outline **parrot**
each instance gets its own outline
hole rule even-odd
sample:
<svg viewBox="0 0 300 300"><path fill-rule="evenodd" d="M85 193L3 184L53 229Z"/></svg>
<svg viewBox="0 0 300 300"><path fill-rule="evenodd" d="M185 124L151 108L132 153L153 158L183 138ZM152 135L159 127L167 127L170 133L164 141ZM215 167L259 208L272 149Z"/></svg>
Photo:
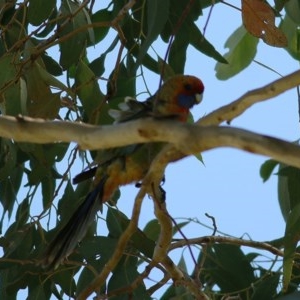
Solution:
<svg viewBox="0 0 300 300"><path fill-rule="evenodd" d="M121 186L133 183L139 183L147 173L153 159L161 150L165 143L158 142L156 143L136 144L117 148L100 150L95 160L96 161L93 167L80 173L73 179L73 183L76 184L87 179L93 178L91 190L82 203L46 248L42 262L43 268L57 268L74 250L78 244L84 237L89 227L95 218L98 211L102 211L102 207L103 203L110 201L114 193ZM191 75L174 75L165 81L154 95L143 102L138 101L132 98L126 98L124 102L119 105L120 110L111 110L110 113L115 119L116 123L125 122L139 118L151 117L156 119L169 118L175 121L183 122L187 122L190 110L195 105L201 102L204 89L204 85L200 79Z"/></svg>

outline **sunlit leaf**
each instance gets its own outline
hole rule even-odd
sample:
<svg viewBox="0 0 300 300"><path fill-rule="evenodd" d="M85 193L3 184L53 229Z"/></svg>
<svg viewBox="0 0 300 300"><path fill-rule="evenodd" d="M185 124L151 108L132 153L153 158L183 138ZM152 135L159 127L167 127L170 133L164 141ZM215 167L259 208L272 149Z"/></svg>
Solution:
<svg viewBox="0 0 300 300"><path fill-rule="evenodd" d="M257 49L258 39L254 37L247 32L243 26L241 26L229 37L225 44L225 48L229 48L229 52L227 52L224 56L228 64L221 63L217 63L215 69L217 78L221 80L225 80L239 73L250 64L253 60L256 54Z"/></svg>
<svg viewBox="0 0 300 300"><path fill-rule="evenodd" d="M288 40L288 44L286 48L285 48L293 58L299 61L300 59L300 32L299 25L292 21L290 17L286 14L280 24L280 28L285 34Z"/></svg>

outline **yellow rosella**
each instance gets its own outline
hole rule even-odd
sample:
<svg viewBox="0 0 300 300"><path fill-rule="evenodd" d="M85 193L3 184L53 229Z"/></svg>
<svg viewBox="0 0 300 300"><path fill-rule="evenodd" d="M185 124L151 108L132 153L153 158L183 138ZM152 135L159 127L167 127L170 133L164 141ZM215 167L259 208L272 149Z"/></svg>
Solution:
<svg viewBox="0 0 300 300"><path fill-rule="evenodd" d="M89 226L93 221L98 210L101 210L102 204L110 199L114 193L120 186L141 181L147 172L153 159L158 153L162 149L163 143L149 143L147 144L137 144L108 150L100 151L100 155L97 161L97 166L76 176L72 182L77 183L90 177L94 177L91 191L87 196L55 238L48 246L43 263L44 266L56 268L67 256L71 254L78 243L85 235ZM176 75L167 80L155 94L144 102L139 102L132 99L127 100L123 106L121 111L113 111L112 114L117 118L117 122L124 122L135 119L144 117L163 118L171 118L178 121L183 122L187 121L190 109L196 104L200 103L204 89L202 81L194 76L182 75Z"/></svg>

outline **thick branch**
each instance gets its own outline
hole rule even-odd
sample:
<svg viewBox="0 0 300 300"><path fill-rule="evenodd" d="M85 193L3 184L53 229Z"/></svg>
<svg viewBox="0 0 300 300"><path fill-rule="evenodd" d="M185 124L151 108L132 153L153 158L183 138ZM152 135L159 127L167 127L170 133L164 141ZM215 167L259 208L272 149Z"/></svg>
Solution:
<svg viewBox="0 0 300 300"><path fill-rule="evenodd" d="M13 139L22 142L44 143L63 142L76 142L84 149L97 149L123 146L129 144L156 141L164 141L175 145L177 150L170 145L164 152L173 161L181 158L187 154L208 150L215 147L227 146L234 147L248 151L269 156L293 166L299 167L298 156L299 158L298 147L279 140L264 136L256 135L247 131L231 128L200 128L196 131L193 126L177 124L173 122L160 122L152 120L141 120L110 126L97 127L92 125L57 121L47 121L40 119L5 117L0 117L0 136ZM253 104L270 98L300 84L300 70L273 82L264 87L249 92L227 106L222 107L207 115L197 122L198 125L214 125L219 124L225 120L229 121L242 113ZM196 139L191 138L192 134Z"/></svg>
<svg viewBox="0 0 300 300"><path fill-rule="evenodd" d="M234 147L248 152L265 155L292 166L300 167L300 147L296 145L282 140L240 129L235 128L211 126L205 127L199 126L192 124L183 124L171 121L161 121L149 119L145 119L108 126L99 127L85 124L54 121L35 120L26 118L18 119L10 117L0 117L0 136L12 138L16 141L23 141L39 143L62 142L77 142L83 149L99 149L123 146L136 143L161 142L167 142L175 145L176 149L168 148L165 153L170 161L174 161L186 155L203 151L219 147Z"/></svg>

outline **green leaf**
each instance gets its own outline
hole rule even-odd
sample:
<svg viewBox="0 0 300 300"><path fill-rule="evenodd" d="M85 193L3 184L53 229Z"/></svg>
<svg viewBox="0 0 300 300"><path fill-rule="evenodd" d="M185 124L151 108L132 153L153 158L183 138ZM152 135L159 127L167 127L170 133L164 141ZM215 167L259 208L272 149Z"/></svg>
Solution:
<svg viewBox="0 0 300 300"><path fill-rule="evenodd" d="M95 279L95 275L89 267L85 267L80 274L77 285L76 289L76 293L77 295L82 291Z"/></svg>
<svg viewBox="0 0 300 300"><path fill-rule="evenodd" d="M179 233L179 229L181 229L192 222L189 221L184 222L178 223L175 227L174 225L173 232L173 237L178 231Z"/></svg>
<svg viewBox="0 0 300 300"><path fill-rule="evenodd" d="M125 221L127 223L129 223L129 221L127 217L124 214L117 210L110 207L108 207L107 215L106 220L107 223L107 227L109 231L110 236L115 238L119 238L122 233L127 226L127 225L128 224L124 225Z"/></svg>
<svg viewBox="0 0 300 300"><path fill-rule="evenodd" d="M26 278L25 275L20 273L20 271L22 268L23 267L16 269L18 268L14 267L8 273L8 278L6 287L7 295L11 296L12 295L17 291L20 291L21 289L25 289L27 285L27 283L28 275ZM8 296L8 299L17 299L15 298L9 298Z"/></svg>
<svg viewBox="0 0 300 300"><path fill-rule="evenodd" d="M5 234L5 238L7 239L8 243L7 242L7 247L4 248L5 257L22 259L23 258L28 258L28 254L30 253L33 246L33 240L34 226L31 224L25 224L19 228L18 227L18 222L15 222L8 228Z"/></svg>
<svg viewBox="0 0 300 300"><path fill-rule="evenodd" d="M95 75L89 67L83 61L79 61L76 71L75 78L75 84L77 88L77 92L83 106L84 111L86 115L87 120L86 121L93 124L98 124L99 120L101 120L101 124L105 123L105 118L107 118L107 110L108 108L105 102L104 96L101 92Z"/></svg>
<svg viewBox="0 0 300 300"><path fill-rule="evenodd" d="M36 154L35 158L30 160L30 164L31 170L26 171L28 178L28 184L27 185L31 186L40 184L45 177L49 176L50 171L52 166L44 162L41 158L46 158L42 156L39 157L39 150L43 149L43 147L38 147L41 145L38 145L37 150L36 152L32 152L34 156Z"/></svg>
<svg viewBox="0 0 300 300"><path fill-rule="evenodd" d="M168 61L169 64L176 74L183 74L184 72L184 68L186 60L186 54L187 48L189 44L188 32L183 32L183 30L181 30L175 37L175 38L171 46Z"/></svg>
<svg viewBox="0 0 300 300"><path fill-rule="evenodd" d="M161 300L177 299L180 300L192 300L196 298L182 285L177 286L173 285L171 285L162 296L160 299Z"/></svg>
<svg viewBox="0 0 300 300"><path fill-rule="evenodd" d="M183 254L182 254L179 261L178 266L180 269L181 270L186 273L188 272L185 260Z"/></svg>
<svg viewBox="0 0 300 300"><path fill-rule="evenodd" d="M5 49L9 49L15 47L15 44L19 43L20 40L23 40L27 38L25 35L26 30L23 25L24 21L18 20L20 21L16 20L21 17L22 10L18 10L19 13L14 16L13 17L14 21L13 22L10 18L9 22L9 26L5 27L8 29L3 32L3 33L2 37L5 42ZM17 54L16 52L12 52L11 55ZM12 12L15 13L15 11Z"/></svg>
<svg viewBox="0 0 300 300"><path fill-rule="evenodd" d="M196 153L198 154L194 154L195 157L204 165L205 165L203 158L201 153Z"/></svg>
<svg viewBox="0 0 300 300"><path fill-rule="evenodd" d="M124 214L110 207L109 207L107 215L107 225L111 236L118 238L123 232L127 227L130 221ZM149 258L152 258L155 246L155 242L151 239L147 237L145 233L139 229L131 236L132 245L139 251Z"/></svg>
<svg viewBox="0 0 300 300"><path fill-rule="evenodd" d="M223 289L226 290L231 284L235 283L234 286L235 289L241 289L251 285L255 279L254 275L254 271L250 263L245 255L240 248L234 245L228 245L222 244L224 245L215 245L213 246L216 256L218 263L219 269L223 274L227 273L229 277L225 278L217 284L220 284L222 281ZM229 284L228 280L232 281Z"/></svg>
<svg viewBox="0 0 300 300"><path fill-rule="evenodd" d="M248 288L255 281L254 270L251 265L247 257L241 250L239 246L233 245L220 244L216 244L206 249L205 258L206 258L203 267L203 274L200 275L203 277L203 282L207 281L211 284L214 283L218 285L222 293L229 293L234 291L241 290Z"/></svg>
<svg viewBox="0 0 300 300"><path fill-rule="evenodd" d="M18 57L15 56L15 54L8 53L0 57L0 69L6 72L0 72L0 109L2 114L6 114L15 116L22 113L20 100L21 82L17 79L17 75L19 71L19 69L17 65L18 61Z"/></svg>
<svg viewBox="0 0 300 300"><path fill-rule="evenodd" d="M300 32L299 25L292 21L292 19L286 14L279 26L279 27L283 32L287 38L288 40L288 46L285 48L291 56L295 59L299 61L300 59L300 47L299 43L300 37Z"/></svg>
<svg viewBox="0 0 300 300"><path fill-rule="evenodd" d="M94 13L91 17L91 23L93 24L94 36L94 41L89 40L88 42L88 46L95 45L105 38L109 30L110 26L108 25L110 21L112 20L112 12L107 10L108 9L103 9ZM108 24L106 25L105 26L103 23L107 22ZM98 24L102 23L104 25L98 25Z"/></svg>
<svg viewBox="0 0 300 300"><path fill-rule="evenodd" d="M101 56L92 61L89 65L89 67L94 74L99 77L104 73L105 69L104 65L105 61L106 55L101 55Z"/></svg>
<svg viewBox="0 0 300 300"><path fill-rule="evenodd" d="M285 8L286 14L295 24L300 25L300 1L298 0L288 0L290 1L286 1Z"/></svg>
<svg viewBox="0 0 300 300"><path fill-rule="evenodd" d="M55 283L56 284L60 286L65 294L71 297L75 297L76 286L75 281L73 277L73 270L66 270L65 268L65 270L58 272L56 272L53 276L53 280Z"/></svg>
<svg viewBox="0 0 300 300"><path fill-rule="evenodd" d="M27 93L28 97L27 102L27 109L30 116L43 118L50 119L56 118L58 114L60 107L60 93L53 93L47 81L45 81L45 73L54 78L36 61L30 65L25 74L27 87Z"/></svg>
<svg viewBox="0 0 300 300"><path fill-rule="evenodd" d="M121 63L119 67L119 75L117 79L116 86L116 90L114 90L113 99L113 104L116 108L120 102L124 102L124 98L127 96L131 96L135 97L136 93L136 77L135 72L133 75L123 63ZM111 91L110 81L107 88L109 94ZM110 78L114 75L114 71L110 74Z"/></svg>
<svg viewBox="0 0 300 300"><path fill-rule="evenodd" d="M135 279L140 275L137 269L137 258L133 256L124 256L115 269L114 268L113 274L109 280L107 290L112 293L116 290L130 286ZM144 285L142 281L132 290L127 291L125 290L122 294L114 296L113 299L118 300L131 298L132 299L152 299L148 294Z"/></svg>
<svg viewBox="0 0 300 300"><path fill-rule="evenodd" d="M51 167L56 163L54 162L58 162L62 161L69 147L69 144L67 143L57 143L55 144L46 144L42 146L42 150L45 154L44 158L45 157L49 167Z"/></svg>
<svg viewBox="0 0 300 300"><path fill-rule="evenodd" d="M17 299L17 293L19 292L17 289L8 293L7 288L8 285L11 281L11 279L9 275L11 273L12 269L11 267L11 269L1 270L0 273L0 278L1 282L0 289L1 297L4 299L10 300L14 300Z"/></svg>
<svg viewBox="0 0 300 300"><path fill-rule="evenodd" d="M254 292L252 296L251 295L251 300L262 300L260 299L269 300L273 300L276 295L280 277L280 273L276 273L274 274L270 274L258 281L258 284L253 285L254 287Z"/></svg>
<svg viewBox="0 0 300 300"><path fill-rule="evenodd" d="M59 200L57 214L60 215L60 219L63 220L68 220L70 216L70 213L74 211L81 201L82 200L79 194L75 193L70 181L68 181L66 186L64 190L64 193L61 199ZM46 207L47 209L47 202L45 202L44 210Z"/></svg>
<svg viewBox="0 0 300 300"><path fill-rule="evenodd" d="M220 62L225 63L227 62L220 53L216 51L212 44L209 43L202 34L198 28L194 23L184 23L180 28L180 29L176 35L173 43L170 50L169 59L169 63L176 73L184 73L184 68L186 60L186 51L189 44L193 46L194 48L208 56L213 58Z"/></svg>
<svg viewBox="0 0 300 300"><path fill-rule="evenodd" d="M35 300L39 299L40 300L49 299L49 298L51 294L48 294L48 296L46 296L44 286L45 283L41 284L36 283L34 286L28 289L28 298L27 296L26 300Z"/></svg>
<svg viewBox="0 0 300 300"><path fill-rule="evenodd" d="M206 55L213 58L220 63L226 64L227 62L226 60L214 47L202 34L197 26L194 23L189 26L188 30L190 39L190 44L196 49Z"/></svg>
<svg viewBox="0 0 300 300"><path fill-rule="evenodd" d="M13 209L16 198L16 196L20 186L22 177L23 176L23 172L22 168L15 168L10 174L10 176L4 180L0 182L0 201L3 207L3 214L2 219L6 212L8 212L8 216L10 219Z"/></svg>
<svg viewBox="0 0 300 300"><path fill-rule="evenodd" d="M20 227L26 223L29 217L30 206L29 203L29 198L26 197L19 206L17 210L16 216L17 224L18 222L18 227Z"/></svg>
<svg viewBox="0 0 300 300"><path fill-rule="evenodd" d="M278 179L278 199L281 212L284 219L286 221L289 214L291 210L290 196L288 188L288 177L284 176L279 176ZM280 163L279 167L279 171L281 167L282 167Z"/></svg>
<svg viewBox="0 0 300 300"><path fill-rule="evenodd" d="M80 274L77 285L76 289L76 293L77 295L82 291L94 280L97 275L97 273L95 274L90 266L91 266L91 264L95 271L96 270L101 270L105 264L108 259L103 259L103 258L102 254L100 260L95 260L95 259L91 262L89 262L89 266L84 268ZM113 245L109 244L108 245L104 244L107 246L101 248L105 248L110 250L110 256L115 248L116 247L110 248ZM104 283L102 288L101 286L101 291L99 292L105 293L106 289L106 285ZM115 246L117 242L115 239ZM86 257L85 254L84 257ZM106 242L105 240L104 243Z"/></svg>
<svg viewBox="0 0 300 300"><path fill-rule="evenodd" d="M300 177L300 169L288 166L284 164L279 164L278 179L278 198L281 211L283 216L285 220L292 209L300 203L300 187L299 183Z"/></svg>
<svg viewBox="0 0 300 300"><path fill-rule="evenodd" d="M163 79L163 81L165 81L169 78L175 75L175 73L174 71L168 63L158 56L158 68L159 72L161 75Z"/></svg>
<svg viewBox="0 0 300 300"><path fill-rule="evenodd" d="M0 86L1 92L3 88L15 80L18 70L16 69L14 61L15 63L16 58L13 54L9 53L8 53L0 57L0 66L2 70L5 70L5 72L0 72Z"/></svg>
<svg viewBox="0 0 300 300"><path fill-rule="evenodd" d="M79 250L83 255L91 264L100 256L100 259L103 260L103 264L105 264L110 258L116 248L118 243L118 239L116 238L101 236L94 236L92 237L83 241L85 242L80 244Z"/></svg>
<svg viewBox="0 0 300 300"><path fill-rule="evenodd" d="M282 10L287 2L291 0L274 0L275 4L275 10L279 12Z"/></svg>
<svg viewBox="0 0 300 300"><path fill-rule="evenodd" d="M278 164L278 162L272 159L270 159L266 161L261 165L260 171L260 175L263 180L263 182L266 182L270 177L275 168Z"/></svg>
<svg viewBox="0 0 300 300"><path fill-rule="evenodd" d="M51 57L45 54L41 56L45 65L46 69L46 71L50 73L51 75L58 76L62 75L62 69L60 65Z"/></svg>
<svg viewBox="0 0 300 300"><path fill-rule="evenodd" d="M132 235L131 240L133 242L133 246L144 255L149 258L151 259L153 256L154 250L156 245L154 241L153 240L148 238L139 228L136 232Z"/></svg>
<svg viewBox="0 0 300 300"><path fill-rule="evenodd" d="M149 239L154 240L152 241L157 241L158 238L160 233L160 226L157 219L154 219L148 222L143 230L143 231Z"/></svg>
<svg viewBox="0 0 300 300"><path fill-rule="evenodd" d="M228 64L217 63L215 69L217 78L221 80L225 80L237 74L247 67L253 60L256 54L257 49L258 39L254 37L245 30L244 26L240 26L228 39L225 44L225 48L229 48L229 52L224 55L224 58L227 60Z"/></svg>
<svg viewBox="0 0 300 300"><path fill-rule="evenodd" d="M48 175L43 178L41 182L42 191L43 207L44 209L50 207L51 204L53 200L55 188L55 179L53 175L52 177L50 172L48 172Z"/></svg>
<svg viewBox="0 0 300 300"><path fill-rule="evenodd" d="M214 2L213 2L210 0L201 0L201 5L202 9L209 7L213 5L215 5L221 1L219 0L214 0Z"/></svg>
<svg viewBox="0 0 300 300"><path fill-rule="evenodd" d="M300 240L300 204L297 204L291 211L287 218L286 225L284 240L284 247L283 270L283 291L287 291L291 279L295 253L298 241Z"/></svg>
<svg viewBox="0 0 300 300"><path fill-rule="evenodd" d="M41 78L45 84L51 87L55 87L61 90L61 91L65 91L69 93L71 95L73 95L73 93L71 89L70 89L63 83L53 76L46 70L45 66L40 63L36 65L38 71ZM56 62L52 60L52 67L54 64L58 67ZM44 59L46 56L45 54ZM49 64L48 67L50 67ZM52 71L54 70L52 69L51 69Z"/></svg>
<svg viewBox="0 0 300 300"><path fill-rule="evenodd" d="M170 0L159 1L161 0L153 0L151 1L147 1L147 33L146 38L142 44L139 50L139 54L136 60L136 69L139 67L144 58L147 53L149 48L156 39L161 32L167 21L169 10Z"/></svg>
<svg viewBox="0 0 300 300"><path fill-rule="evenodd" d="M154 72L158 74L160 74L158 66L157 61L152 58L149 54L146 54L143 59L142 63L145 67ZM128 39L125 45L126 49L127 48L131 55L132 55L135 57L137 57L139 55L139 51L140 47L133 39Z"/></svg>
<svg viewBox="0 0 300 300"><path fill-rule="evenodd" d="M279 300L298 300L300 296L300 291L298 291L291 293L280 297L275 299Z"/></svg>
<svg viewBox="0 0 300 300"><path fill-rule="evenodd" d="M56 5L56 0L49 0L45 1L35 0L29 0L28 15L28 20L32 25L37 26L39 25L47 19L51 14Z"/></svg>
<svg viewBox="0 0 300 300"><path fill-rule="evenodd" d="M14 143L9 139L1 138L0 141L0 181L8 178L16 165L16 148Z"/></svg>
<svg viewBox="0 0 300 300"><path fill-rule="evenodd" d="M175 34L176 36L181 31L183 27L190 27L199 17L202 13L203 1L195 1L191 2L188 0L183 0L179 1L175 0L170 0L170 10L168 16L168 21L165 26L161 33L161 38L167 43L168 43L170 36ZM187 8L189 9L187 14L185 13ZM188 31L187 32L188 35Z"/></svg>
<svg viewBox="0 0 300 300"><path fill-rule="evenodd" d="M54 29L57 25L56 19L58 14L57 7L55 6L48 20L45 25L42 29L42 30L35 34L36 37L41 38L47 37Z"/></svg>
<svg viewBox="0 0 300 300"><path fill-rule="evenodd" d="M76 31L79 32L59 43L61 53L60 58L60 64L63 68L65 70L78 62L80 58L84 55L84 49L86 45L87 35L86 30L82 31L81 28L86 26L87 22L83 8L78 12L79 7L79 3L67 0L63 0L60 8L61 16L60 14L61 19L59 33L60 37L62 38L67 35ZM73 14L77 12L75 16Z"/></svg>

